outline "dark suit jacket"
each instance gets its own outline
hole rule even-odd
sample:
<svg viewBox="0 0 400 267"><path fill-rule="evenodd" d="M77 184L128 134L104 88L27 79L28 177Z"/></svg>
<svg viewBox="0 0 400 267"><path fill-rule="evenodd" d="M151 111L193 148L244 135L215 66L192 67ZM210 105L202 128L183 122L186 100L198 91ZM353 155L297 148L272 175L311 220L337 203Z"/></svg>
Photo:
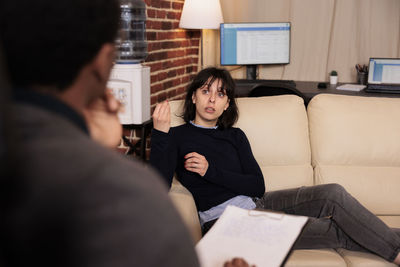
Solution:
<svg viewBox="0 0 400 267"><path fill-rule="evenodd" d="M20 146L23 150L18 152L19 178L11 181L6 211L3 218L5 223L2 242L6 242L5 258L6 266L114 266L199 266L189 235L167 195L167 189L155 172L141 163L129 159L96 143L76 125L64 117L37 106L24 103L19 103L15 110L16 117L14 121Z"/></svg>

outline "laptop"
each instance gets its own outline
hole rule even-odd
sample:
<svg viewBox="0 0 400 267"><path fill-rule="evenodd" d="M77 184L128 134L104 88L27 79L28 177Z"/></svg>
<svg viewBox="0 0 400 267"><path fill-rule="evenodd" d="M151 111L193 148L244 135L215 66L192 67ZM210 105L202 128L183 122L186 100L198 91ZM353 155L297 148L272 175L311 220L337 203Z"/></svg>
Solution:
<svg viewBox="0 0 400 267"><path fill-rule="evenodd" d="M365 92L384 93L400 93L400 58L370 58L369 65L368 82Z"/></svg>

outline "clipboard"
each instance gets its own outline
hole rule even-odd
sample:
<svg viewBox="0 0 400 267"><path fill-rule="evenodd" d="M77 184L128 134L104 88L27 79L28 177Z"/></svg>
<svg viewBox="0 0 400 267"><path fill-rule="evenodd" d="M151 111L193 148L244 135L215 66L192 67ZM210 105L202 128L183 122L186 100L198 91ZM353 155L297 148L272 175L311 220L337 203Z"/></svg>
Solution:
<svg viewBox="0 0 400 267"><path fill-rule="evenodd" d="M304 216L297 216L274 212L255 210L247 210L232 206L228 206L215 224L200 241L196 244L196 250L200 263L201 267L221 267L227 261L235 257L239 257L243 258L251 265L272 267L281 266L286 262L298 237L306 224L308 218Z"/></svg>

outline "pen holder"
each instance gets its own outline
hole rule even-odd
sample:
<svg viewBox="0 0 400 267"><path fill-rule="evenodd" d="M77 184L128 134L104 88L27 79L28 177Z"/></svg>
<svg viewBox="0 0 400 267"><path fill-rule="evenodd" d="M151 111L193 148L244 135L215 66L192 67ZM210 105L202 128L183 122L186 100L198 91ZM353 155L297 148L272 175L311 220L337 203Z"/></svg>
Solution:
<svg viewBox="0 0 400 267"><path fill-rule="evenodd" d="M358 72L357 75L357 83L362 85L366 85L367 84L368 76L366 72Z"/></svg>

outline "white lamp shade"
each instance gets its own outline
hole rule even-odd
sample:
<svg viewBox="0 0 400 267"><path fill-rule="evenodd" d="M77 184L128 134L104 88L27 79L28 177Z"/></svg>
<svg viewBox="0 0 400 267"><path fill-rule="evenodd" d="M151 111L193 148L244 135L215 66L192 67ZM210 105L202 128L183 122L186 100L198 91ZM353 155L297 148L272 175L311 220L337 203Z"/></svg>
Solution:
<svg viewBox="0 0 400 267"><path fill-rule="evenodd" d="M181 17L179 27L189 29L218 29L223 21L222 13L220 4L220 0L185 0Z"/></svg>

